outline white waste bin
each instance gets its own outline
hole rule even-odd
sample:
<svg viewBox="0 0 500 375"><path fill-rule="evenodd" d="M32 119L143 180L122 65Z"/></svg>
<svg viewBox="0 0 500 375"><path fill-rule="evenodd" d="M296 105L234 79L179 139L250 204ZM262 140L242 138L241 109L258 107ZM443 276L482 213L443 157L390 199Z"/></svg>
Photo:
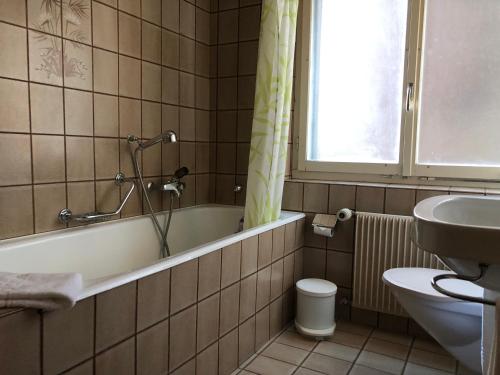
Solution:
<svg viewBox="0 0 500 375"><path fill-rule="evenodd" d="M334 316L335 312L335 297L337 290L337 286L333 283L327 280L310 278L300 280L296 283L297 293L297 308L295 321L295 325L298 332L302 334L319 338L333 335L335 324Z"/></svg>

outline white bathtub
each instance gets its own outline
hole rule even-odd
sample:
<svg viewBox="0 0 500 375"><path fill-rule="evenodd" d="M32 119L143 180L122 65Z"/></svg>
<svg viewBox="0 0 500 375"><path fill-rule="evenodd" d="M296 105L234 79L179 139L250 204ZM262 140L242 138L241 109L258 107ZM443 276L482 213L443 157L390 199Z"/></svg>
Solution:
<svg viewBox="0 0 500 375"><path fill-rule="evenodd" d="M22 273L36 272L41 273L73 272L82 273L85 287L79 300L141 278L203 255L255 235L302 218L305 214L283 211L279 220L238 233L239 222L243 215L243 207L215 205L203 205L174 210L168 238L171 253L170 257L159 259L160 247L159 238L149 216L144 216L84 226L7 240L0 241L0 271ZM163 226L166 212L158 216Z"/></svg>

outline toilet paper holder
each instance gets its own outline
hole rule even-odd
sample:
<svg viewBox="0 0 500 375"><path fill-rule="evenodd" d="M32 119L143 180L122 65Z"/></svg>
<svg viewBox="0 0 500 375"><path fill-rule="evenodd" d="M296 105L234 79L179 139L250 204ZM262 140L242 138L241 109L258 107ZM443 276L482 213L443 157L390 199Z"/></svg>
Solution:
<svg viewBox="0 0 500 375"><path fill-rule="evenodd" d="M318 235L326 237L332 238L334 234L334 230L337 222L341 222L349 220L353 215L353 211L347 208L344 208L337 211L336 215L316 214L312 222L313 232Z"/></svg>

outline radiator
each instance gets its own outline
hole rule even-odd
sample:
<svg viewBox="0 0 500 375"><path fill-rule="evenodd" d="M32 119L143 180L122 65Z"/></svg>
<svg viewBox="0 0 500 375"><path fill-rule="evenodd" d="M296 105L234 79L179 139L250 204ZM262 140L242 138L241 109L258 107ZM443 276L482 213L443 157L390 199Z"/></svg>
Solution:
<svg viewBox="0 0 500 375"><path fill-rule="evenodd" d="M407 216L380 214L357 212L356 217L355 252L353 282L353 306L360 308L397 315L407 316L405 312L382 280L382 275L385 270L398 267L421 267L439 269L446 268L436 256L432 254L417 248L411 240L413 217Z"/></svg>

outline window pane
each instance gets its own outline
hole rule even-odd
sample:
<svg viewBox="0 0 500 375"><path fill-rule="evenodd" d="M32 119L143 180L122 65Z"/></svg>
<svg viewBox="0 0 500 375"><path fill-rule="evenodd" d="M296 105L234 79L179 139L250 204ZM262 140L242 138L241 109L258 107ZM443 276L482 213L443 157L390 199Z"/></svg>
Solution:
<svg viewBox="0 0 500 375"><path fill-rule="evenodd" d="M500 158L500 2L496 0L440 0L426 2L422 75L421 82L419 128L417 144L417 160L418 164L500 166Z"/></svg>
<svg viewBox="0 0 500 375"><path fill-rule="evenodd" d="M402 105L407 13L407 2L390 0L315 0L313 23L313 42L312 55L310 119L308 159L322 161L378 163L399 163L401 116Z"/></svg>

